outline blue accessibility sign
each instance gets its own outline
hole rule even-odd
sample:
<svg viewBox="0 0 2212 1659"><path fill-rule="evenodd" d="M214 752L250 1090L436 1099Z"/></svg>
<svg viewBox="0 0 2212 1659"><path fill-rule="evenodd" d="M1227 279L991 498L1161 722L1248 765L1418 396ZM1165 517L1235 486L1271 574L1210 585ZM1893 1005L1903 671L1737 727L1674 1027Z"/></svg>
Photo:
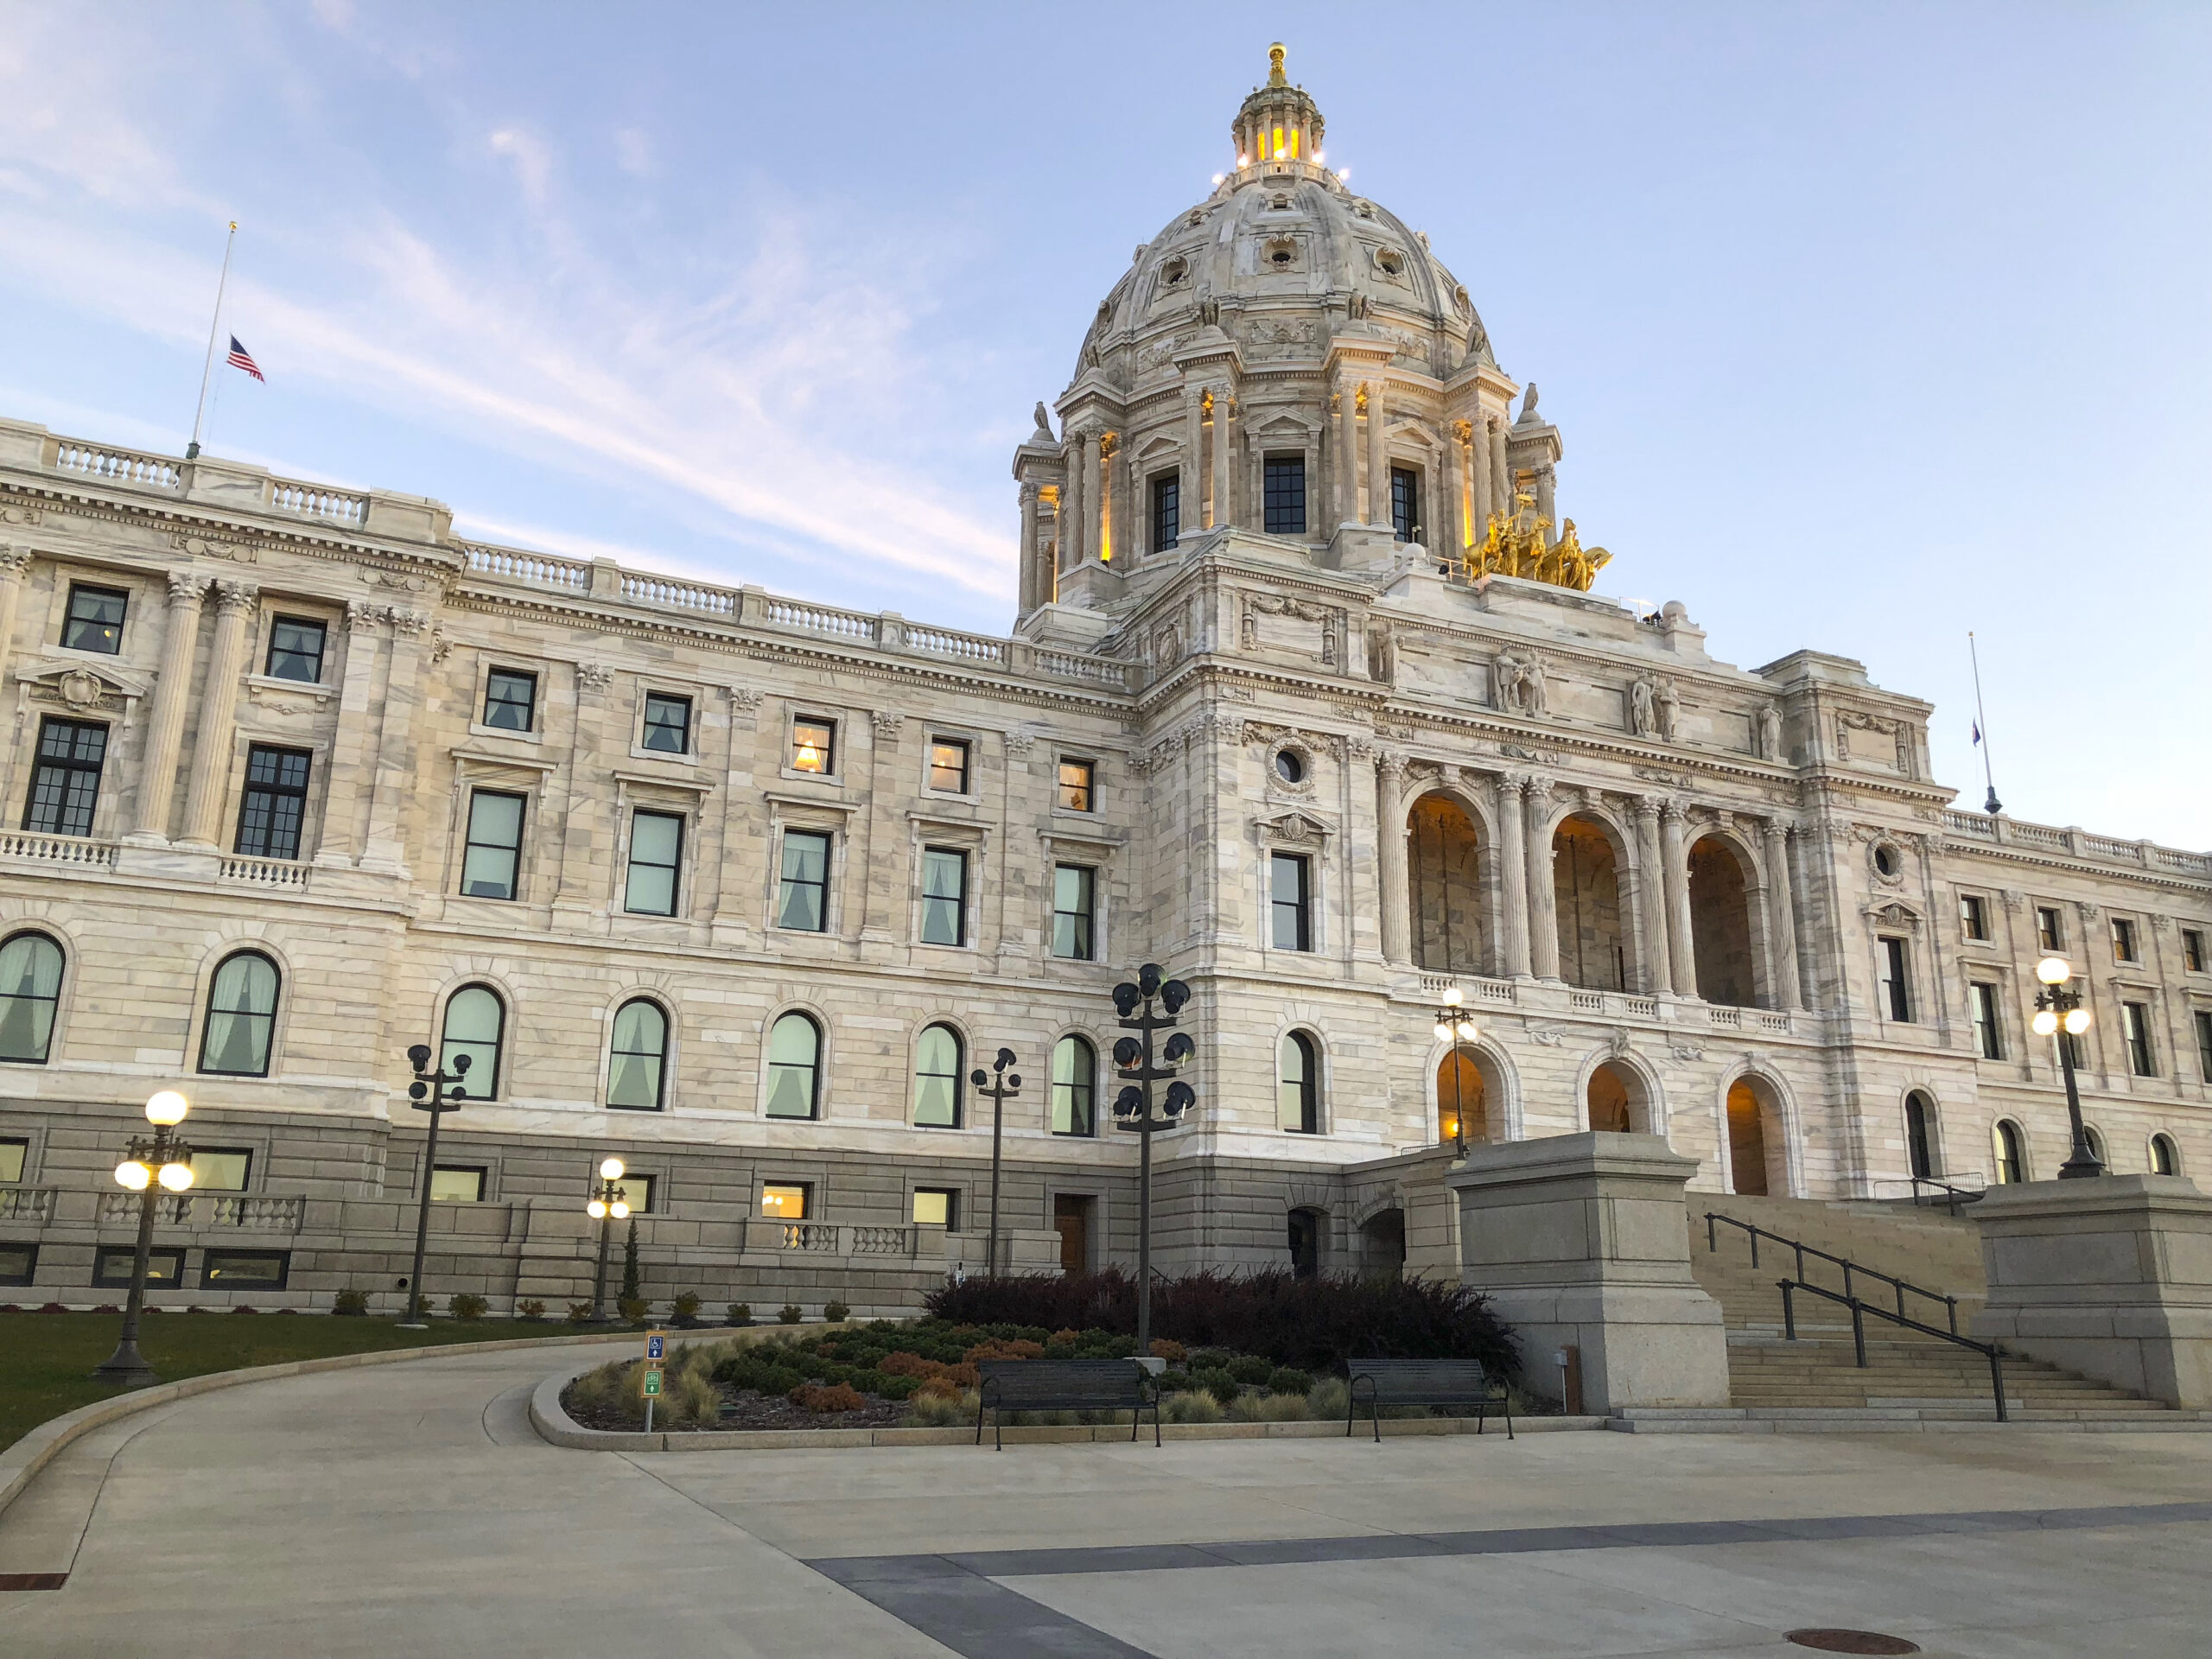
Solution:
<svg viewBox="0 0 2212 1659"><path fill-rule="evenodd" d="M648 1334L646 1340L646 1358L650 1361L659 1361L664 1357L665 1333L655 1332Z"/></svg>

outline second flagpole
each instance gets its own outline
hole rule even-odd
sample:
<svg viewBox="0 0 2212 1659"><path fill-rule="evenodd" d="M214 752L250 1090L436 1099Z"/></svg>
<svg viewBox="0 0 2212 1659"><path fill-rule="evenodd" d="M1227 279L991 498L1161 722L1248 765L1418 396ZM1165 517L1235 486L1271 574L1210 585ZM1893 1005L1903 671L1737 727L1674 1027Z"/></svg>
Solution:
<svg viewBox="0 0 2212 1659"><path fill-rule="evenodd" d="M219 334L221 310L238 224L231 220L207 352L193 431L186 452L186 460L195 459L200 452L200 440L208 387L212 376L213 357Z"/></svg>

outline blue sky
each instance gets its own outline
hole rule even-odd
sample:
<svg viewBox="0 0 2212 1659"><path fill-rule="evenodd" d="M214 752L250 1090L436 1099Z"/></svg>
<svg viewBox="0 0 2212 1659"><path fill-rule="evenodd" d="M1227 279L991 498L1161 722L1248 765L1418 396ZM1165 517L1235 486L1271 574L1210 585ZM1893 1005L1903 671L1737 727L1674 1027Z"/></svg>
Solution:
<svg viewBox="0 0 2212 1659"><path fill-rule="evenodd" d="M311 4L142 6L0 3L0 410L82 436L180 451L188 432L226 219L243 222L226 318L270 377L223 376L208 448L302 476L448 500L465 533L1003 632L1012 616L1014 499L1007 467L1034 402L1063 388L1090 314L1131 257L1227 162L1227 124L1277 36L1327 118L1330 162L1419 228L1471 291L1508 372L1536 382L1567 442L1560 502L1615 557L1605 588L1687 604L1719 657L1751 667L1805 645L1864 659L1878 682L1935 701L1937 773L1979 804L1964 635L1979 631L2000 794L2017 815L2199 848L2212 844L2205 633L2212 607L2211 6L2195 4L1697 4L1011 8Z"/></svg>

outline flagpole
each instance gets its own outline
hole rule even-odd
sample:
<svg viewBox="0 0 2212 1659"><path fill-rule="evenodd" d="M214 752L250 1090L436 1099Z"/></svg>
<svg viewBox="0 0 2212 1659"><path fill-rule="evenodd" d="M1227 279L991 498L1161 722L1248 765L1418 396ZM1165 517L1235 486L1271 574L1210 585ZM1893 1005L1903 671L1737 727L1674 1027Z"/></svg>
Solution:
<svg viewBox="0 0 2212 1659"><path fill-rule="evenodd" d="M195 459L200 452L200 438L208 387L212 375L213 358L220 328L220 314L238 223L230 221L213 319L211 322L211 329L192 436L186 451L186 460Z"/></svg>
<svg viewBox="0 0 2212 1659"><path fill-rule="evenodd" d="M1978 653L1974 632L1970 629L1968 638L1977 706L1977 730L1983 752L1986 794L1984 810L1993 817L2002 810L2001 804L1994 791L1987 723L1979 673Z"/></svg>

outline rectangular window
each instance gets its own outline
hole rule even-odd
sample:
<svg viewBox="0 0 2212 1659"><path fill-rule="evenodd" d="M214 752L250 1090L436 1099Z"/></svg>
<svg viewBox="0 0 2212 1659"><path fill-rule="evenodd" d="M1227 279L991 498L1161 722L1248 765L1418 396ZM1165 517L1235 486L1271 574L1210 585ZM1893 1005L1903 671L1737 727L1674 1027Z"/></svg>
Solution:
<svg viewBox="0 0 2212 1659"><path fill-rule="evenodd" d="M1898 938L1883 938L1879 941L1882 976L1881 990L1885 1013L1891 1021L1910 1023L1912 1017L1905 940Z"/></svg>
<svg viewBox="0 0 2212 1659"><path fill-rule="evenodd" d="M525 798L522 795L478 790L472 793L461 882L463 895L511 900L517 897Z"/></svg>
<svg viewBox="0 0 2212 1659"><path fill-rule="evenodd" d="M2076 1072L2086 1071L2088 1064L2086 1046L2080 1035L2062 1031L2056 1034L2056 1042L2063 1046L2064 1056Z"/></svg>
<svg viewBox="0 0 2212 1659"><path fill-rule="evenodd" d="M626 1173L617 1182L622 1192L623 1200L636 1216L655 1213L657 1176L631 1171Z"/></svg>
<svg viewBox="0 0 2212 1659"><path fill-rule="evenodd" d="M0 1286L27 1286L32 1283L35 1274L37 1250L36 1245L16 1243L0 1243Z"/></svg>
<svg viewBox="0 0 2212 1659"><path fill-rule="evenodd" d="M39 833L85 836L92 833L108 733L105 724L51 717L41 720L36 758L23 823L24 830Z"/></svg>
<svg viewBox="0 0 2212 1659"><path fill-rule="evenodd" d="M2113 958L2117 962L2132 963L2138 960L2135 926L2131 919L2115 917L2110 922Z"/></svg>
<svg viewBox="0 0 2212 1659"><path fill-rule="evenodd" d="M1393 467L1390 470L1391 512L1395 540L1405 542L1419 541L1422 529L1421 518L1419 474L1412 468Z"/></svg>
<svg viewBox="0 0 2212 1659"><path fill-rule="evenodd" d="M1311 950L1310 864L1304 855L1276 852L1270 858L1270 894L1272 918L1272 943L1275 949L1305 951Z"/></svg>
<svg viewBox="0 0 2212 1659"><path fill-rule="evenodd" d="M827 833L791 830L784 833L776 925L785 928L820 932L826 930L827 904L827 878L830 851L830 837Z"/></svg>
<svg viewBox="0 0 2212 1659"><path fill-rule="evenodd" d="M97 1287L127 1287L131 1282L135 1263L135 1247L103 1247L96 1252L92 1283ZM157 1249L149 1251L147 1280L149 1287L175 1287L181 1281L184 1255L182 1249Z"/></svg>
<svg viewBox="0 0 2212 1659"><path fill-rule="evenodd" d="M682 815L639 810L632 814L632 833L624 908L632 913L664 916L676 915L684 822Z"/></svg>
<svg viewBox="0 0 2212 1659"><path fill-rule="evenodd" d="M824 719L807 717L794 721L791 729L789 768L796 772L827 776L836 774L836 722Z"/></svg>
<svg viewBox="0 0 2212 1659"><path fill-rule="evenodd" d="M478 1203L484 1199L487 1171L482 1166L436 1166L432 1171L429 1198L433 1203Z"/></svg>
<svg viewBox="0 0 2212 1659"><path fill-rule="evenodd" d="M1306 531L1305 459L1302 454L1269 455L1264 460L1264 530L1271 534L1303 536Z"/></svg>
<svg viewBox="0 0 2212 1659"><path fill-rule="evenodd" d="M1987 983L1975 982L1970 985L1971 1012L1976 1050L1980 1058L1993 1060L2002 1058L2001 1033L1998 1017L1997 987Z"/></svg>
<svg viewBox="0 0 2212 1659"><path fill-rule="evenodd" d="M965 795L969 790L969 747L966 741L949 739L932 739L930 753L929 786L931 790Z"/></svg>
<svg viewBox="0 0 2212 1659"><path fill-rule="evenodd" d="M2212 1083L2212 1010L2199 1009L2194 1012L2194 1023L2198 1050L2201 1077L2208 1083Z"/></svg>
<svg viewBox="0 0 2212 1659"><path fill-rule="evenodd" d="M1963 893L1961 897L1961 918L1962 937L1968 941L1986 941L1989 938L1986 899L1979 895Z"/></svg>
<svg viewBox="0 0 2212 1659"><path fill-rule="evenodd" d="M2197 930L2184 929L2180 931L2185 971L2202 972L2206 971L2207 956L2204 933Z"/></svg>
<svg viewBox="0 0 2212 1659"><path fill-rule="evenodd" d="M1063 864L1055 867L1052 955L1060 958L1087 962L1094 959L1094 901L1095 872L1090 868Z"/></svg>
<svg viewBox="0 0 2212 1659"><path fill-rule="evenodd" d="M770 1183L762 1186L761 1213L765 1217L786 1221L803 1221L808 1218L810 1207L811 1185L807 1183Z"/></svg>
<svg viewBox="0 0 2212 1659"><path fill-rule="evenodd" d="M1175 549L1179 541L1179 474L1166 473L1153 477L1151 483L1152 551L1160 552Z"/></svg>
<svg viewBox="0 0 2212 1659"><path fill-rule="evenodd" d="M964 852L939 849L924 849L921 941L936 945L964 946L968 859Z"/></svg>
<svg viewBox="0 0 2212 1659"><path fill-rule="evenodd" d="M301 855L302 834L312 762L310 753L254 744L250 748L234 851L242 855L296 861Z"/></svg>
<svg viewBox="0 0 2212 1659"><path fill-rule="evenodd" d="M194 1175L192 1191L243 1192L248 1185L253 1154L250 1149L194 1148L190 1161Z"/></svg>
<svg viewBox="0 0 2212 1659"><path fill-rule="evenodd" d="M2151 1037L2148 1004L2130 1001L2121 1004L2123 1031L2133 1076L2148 1077L2156 1075Z"/></svg>
<svg viewBox="0 0 2212 1659"><path fill-rule="evenodd" d="M2038 948L2045 953L2056 953L2063 949L2063 932L2060 910L2055 906L2038 906L2036 910Z"/></svg>
<svg viewBox="0 0 2212 1659"><path fill-rule="evenodd" d="M0 1185L17 1184L22 1180L27 1160L28 1141L21 1138L0 1139Z"/></svg>
<svg viewBox="0 0 2212 1659"><path fill-rule="evenodd" d="M955 1189L917 1188L912 1194L912 1219L915 1224L942 1226L951 1231L957 1230L958 1193Z"/></svg>
<svg viewBox="0 0 2212 1659"><path fill-rule="evenodd" d="M72 583L62 639L64 647L110 654L118 654L128 598L124 591Z"/></svg>
<svg viewBox="0 0 2212 1659"><path fill-rule="evenodd" d="M690 751L691 700L685 696L649 692L645 700L642 747L647 751L684 755Z"/></svg>
<svg viewBox="0 0 2212 1659"><path fill-rule="evenodd" d="M1058 805L1065 810L1088 813L1094 810L1095 764L1087 760L1063 759L1058 764Z"/></svg>
<svg viewBox="0 0 2212 1659"><path fill-rule="evenodd" d="M233 1290L281 1290L286 1287L289 1270L289 1252L224 1250L209 1249L203 1256L200 1282L203 1288Z"/></svg>
<svg viewBox="0 0 2212 1659"><path fill-rule="evenodd" d="M536 675L527 671L493 667L487 675L483 724L491 728L524 732L533 730Z"/></svg>
<svg viewBox="0 0 2212 1659"><path fill-rule="evenodd" d="M327 626L320 621L278 615L272 621L265 671L267 677L313 684L321 683L327 641Z"/></svg>

